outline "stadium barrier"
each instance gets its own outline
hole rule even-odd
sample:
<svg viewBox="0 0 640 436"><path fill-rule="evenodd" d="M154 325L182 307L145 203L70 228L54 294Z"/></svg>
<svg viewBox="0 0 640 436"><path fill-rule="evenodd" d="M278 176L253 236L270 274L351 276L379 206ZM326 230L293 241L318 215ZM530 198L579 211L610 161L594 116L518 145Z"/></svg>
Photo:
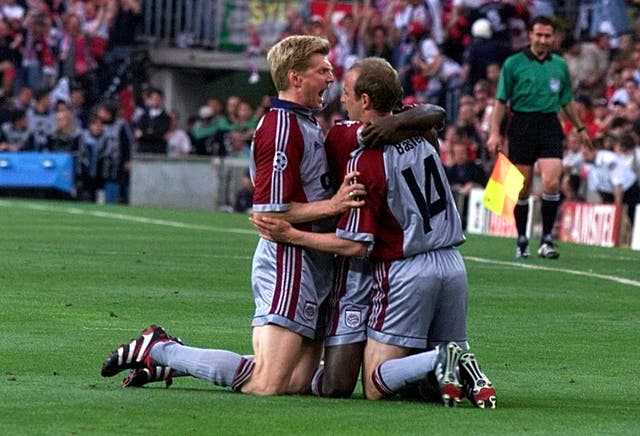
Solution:
<svg viewBox="0 0 640 436"><path fill-rule="evenodd" d="M226 3L219 0L157 0L144 3L142 25L138 37L149 42L158 43L174 44L183 48L193 45L212 47L218 45L222 13Z"/></svg>
<svg viewBox="0 0 640 436"><path fill-rule="evenodd" d="M130 195L130 204L135 205L158 206L185 208L220 210L231 210L235 196L248 169L248 163L247 159L221 158L216 158L192 156L181 158L171 158L164 156L139 154L132 159Z"/></svg>

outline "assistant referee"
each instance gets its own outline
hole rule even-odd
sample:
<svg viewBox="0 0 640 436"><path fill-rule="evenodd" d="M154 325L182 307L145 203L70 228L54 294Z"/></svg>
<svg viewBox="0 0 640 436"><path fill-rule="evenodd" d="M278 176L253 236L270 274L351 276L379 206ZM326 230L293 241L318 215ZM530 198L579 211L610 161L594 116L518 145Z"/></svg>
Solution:
<svg viewBox="0 0 640 436"><path fill-rule="evenodd" d="M590 144L588 134L574 107L570 77L564 58L550 52L555 30L554 22L547 17L537 16L530 24L529 33L530 45L507 59L502 67L496 93L496 101L490 124L490 133L487 144L489 151L493 154L502 149L503 141L500 129L508 104L513 114L507 129L509 159L518 167L525 177L525 183L519 195L519 200L514 210L514 215L518 234L516 258L529 258L528 239L526 235L527 219L529 210L528 199L530 194L534 163L538 161L543 187L541 212L543 224L543 232L538 254L542 258L557 259L559 254L552 238L552 231L560 201L559 189L562 172L563 141L564 135L557 115L562 109L586 142Z"/></svg>

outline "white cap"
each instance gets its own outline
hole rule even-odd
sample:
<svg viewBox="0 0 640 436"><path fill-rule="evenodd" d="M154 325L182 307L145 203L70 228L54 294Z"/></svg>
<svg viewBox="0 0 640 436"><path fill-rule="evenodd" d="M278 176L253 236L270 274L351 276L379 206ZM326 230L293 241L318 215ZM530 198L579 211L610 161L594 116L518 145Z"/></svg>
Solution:
<svg viewBox="0 0 640 436"><path fill-rule="evenodd" d="M481 38L490 39L492 36L491 24L488 19L482 18L478 18L472 25L471 29L471 33L474 37Z"/></svg>
<svg viewBox="0 0 640 436"><path fill-rule="evenodd" d="M213 111L210 107L205 105L205 106L200 107L198 114L201 119L209 118L213 117Z"/></svg>

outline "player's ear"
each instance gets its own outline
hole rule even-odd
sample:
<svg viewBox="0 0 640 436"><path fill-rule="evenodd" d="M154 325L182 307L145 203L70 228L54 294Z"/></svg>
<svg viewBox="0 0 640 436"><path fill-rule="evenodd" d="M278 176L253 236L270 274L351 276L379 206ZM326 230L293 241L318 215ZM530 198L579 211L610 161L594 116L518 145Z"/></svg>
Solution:
<svg viewBox="0 0 640 436"><path fill-rule="evenodd" d="M298 71L292 69L290 70L289 70L287 74L289 82L293 87L297 88L301 86L302 78Z"/></svg>
<svg viewBox="0 0 640 436"><path fill-rule="evenodd" d="M368 94L364 93L361 96L361 100L363 107L363 109L368 110L373 110L373 104L372 100Z"/></svg>

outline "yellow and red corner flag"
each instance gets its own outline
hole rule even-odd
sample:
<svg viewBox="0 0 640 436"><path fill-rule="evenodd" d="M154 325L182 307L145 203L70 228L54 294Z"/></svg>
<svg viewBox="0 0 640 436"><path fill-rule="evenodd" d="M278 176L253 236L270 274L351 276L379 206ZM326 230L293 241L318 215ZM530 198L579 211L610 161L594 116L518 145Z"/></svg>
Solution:
<svg viewBox="0 0 640 436"><path fill-rule="evenodd" d="M509 221L514 221L513 211L518 199L519 194L524 184L524 176L518 169L503 153L499 153L496 162L484 191L483 202L484 206L489 210Z"/></svg>

